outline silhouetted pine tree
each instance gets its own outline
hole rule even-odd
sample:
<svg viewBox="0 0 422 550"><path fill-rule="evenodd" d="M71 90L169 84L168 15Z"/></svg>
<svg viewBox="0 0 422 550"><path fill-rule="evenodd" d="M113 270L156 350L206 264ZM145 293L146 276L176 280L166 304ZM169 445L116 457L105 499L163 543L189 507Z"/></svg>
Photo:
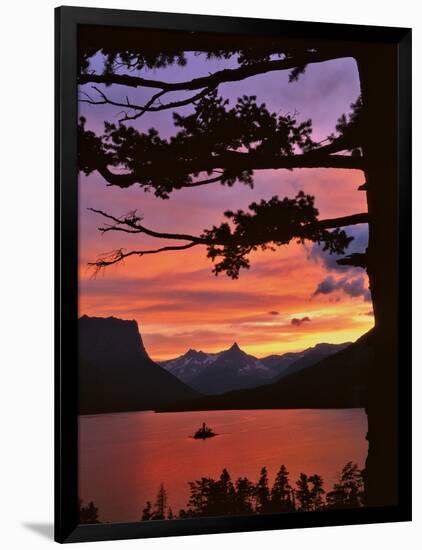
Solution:
<svg viewBox="0 0 422 550"><path fill-rule="evenodd" d="M146 505L142 512L142 521L155 520L162 520L166 519L169 515L170 510L167 505L168 500L166 491L163 484L161 483L157 494L155 503L153 508L150 501L147 501Z"/></svg>
<svg viewBox="0 0 422 550"><path fill-rule="evenodd" d="M165 519L167 510L167 494L163 484L161 483L158 491L154 508L153 518L151 519L161 520Z"/></svg>
<svg viewBox="0 0 422 550"><path fill-rule="evenodd" d="M315 474L309 477L309 481L312 485L310 490L311 494L312 502L311 506L314 511L323 509L324 505L324 499L323 495L325 494L325 490L323 488L323 480L321 476Z"/></svg>
<svg viewBox="0 0 422 550"><path fill-rule="evenodd" d="M337 483L334 484L333 490L327 493L327 508L355 508L363 505L363 492L364 486L363 481L362 472L355 463L348 462L339 474Z"/></svg>
<svg viewBox="0 0 422 550"><path fill-rule="evenodd" d="M289 473L284 464L280 468L271 491L271 512L290 512L295 510L292 495L292 487L290 486L288 477Z"/></svg>
<svg viewBox="0 0 422 550"><path fill-rule="evenodd" d="M150 520L153 519L152 505L150 501L147 501L146 505L142 512L142 516L141 520L144 521Z"/></svg>
<svg viewBox="0 0 422 550"><path fill-rule="evenodd" d="M242 478L238 478L235 485L235 509L234 513L240 515L245 514L249 514L254 512L254 508L255 486L248 478L244 477Z"/></svg>
<svg viewBox="0 0 422 550"><path fill-rule="evenodd" d="M83 501L79 499L79 524L95 524L100 523L98 515L98 509L93 502L89 502L87 506L83 506Z"/></svg>
<svg viewBox="0 0 422 550"><path fill-rule="evenodd" d="M179 517L194 517L206 515L207 511L209 508L209 501L212 485L216 482L211 478L207 478L203 477L199 480L191 481L188 483L190 488L190 494L186 510L182 509L179 513Z"/></svg>
<svg viewBox="0 0 422 550"><path fill-rule="evenodd" d="M235 514L236 498L236 492L229 473L226 469L223 469L222 473L218 482L217 481L216 503L216 507L219 508L222 515L231 514Z"/></svg>
<svg viewBox="0 0 422 550"><path fill-rule="evenodd" d="M270 506L270 492L268 484L268 476L266 466L261 469L260 477L255 487L256 512L261 514L269 512Z"/></svg>
<svg viewBox="0 0 422 550"><path fill-rule="evenodd" d="M237 506L236 497L236 491L229 474L224 468L218 481L211 478L202 478L193 482L189 482L190 490L190 495L187 510L181 510L179 516L184 517L213 516L234 514Z"/></svg>
<svg viewBox="0 0 422 550"><path fill-rule="evenodd" d="M309 488L309 479L307 475L301 472L299 478L296 483L297 487L295 492L295 496L297 501L297 507L298 511L304 512L312 510L312 494Z"/></svg>

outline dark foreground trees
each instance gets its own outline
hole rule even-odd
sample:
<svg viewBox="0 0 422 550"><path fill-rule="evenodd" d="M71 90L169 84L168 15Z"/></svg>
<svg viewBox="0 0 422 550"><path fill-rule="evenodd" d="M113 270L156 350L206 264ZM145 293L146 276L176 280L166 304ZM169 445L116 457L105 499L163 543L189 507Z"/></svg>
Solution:
<svg viewBox="0 0 422 550"><path fill-rule="evenodd" d="M161 484L158 490L154 506L152 506L151 502L147 501L146 505L142 512L142 520L156 520L173 519L173 514L171 509L168 505L167 492L165 489L163 484Z"/></svg>
<svg viewBox="0 0 422 550"><path fill-rule="evenodd" d="M318 474L308 475L301 473L293 489L289 481L289 474L285 466L281 466L271 488L266 468L262 468L256 484L245 477L233 481L225 468L219 479L204 477L198 480L189 482L190 492L189 500L185 509L180 510L177 516L171 515L171 519L195 517L207 517L231 515L263 514L297 512L307 512L346 508L357 508L363 506L362 492L363 482L362 474L357 465L350 462L340 472L332 490L325 494L323 479ZM141 519L159 519L151 513L151 504L148 503ZM165 511L160 519L170 516ZM144 513L148 508L148 514Z"/></svg>
<svg viewBox="0 0 422 550"><path fill-rule="evenodd" d="M83 501L79 499L79 524L93 524L100 523L98 513L98 509L92 501L85 506L83 505Z"/></svg>
<svg viewBox="0 0 422 550"><path fill-rule="evenodd" d="M126 189L136 184L165 200L177 189L216 185L253 184L256 170L310 168L336 168L361 170L363 178L359 191L367 194L368 211L343 218L320 220L312 197L301 194L251 204L248 211L225 212L226 221L197 235L163 232L154 227L154 220L146 220L134 211L124 216L92 209L106 221L101 232L116 231L167 240L167 244L149 249L116 250L92 262L98 270L128 258L205 246L207 256L213 261L215 274L223 272L236 279L241 269L249 267L251 251L281 246L293 240L319 242L330 252L346 253L349 239L344 228L357 223L369 223L369 247L358 254L343 258L341 262L367 269L375 314L374 361L368 376L368 436L369 446L365 482L365 502L371 505L395 504L397 497L397 428L396 375L397 315L396 150L396 53L394 45L351 42L232 36L221 34L161 32L84 27L80 32L79 70L80 100L91 105L107 105L116 109L118 123L105 122L103 133L93 133L82 118L79 127L79 167L85 173L98 172L108 185ZM341 116L335 134L320 143L312 140L312 122L298 120L296 116L272 113L252 95L244 95L231 105L220 94L221 85L266 73L287 70L291 81L297 80L308 65L346 57L355 58L360 78L361 95L352 106L350 116ZM135 74L139 70L189 64L192 54L227 61L227 68L185 80L147 78L148 74ZM157 130L140 131L136 125L146 113L161 113L172 112L177 131L171 138L160 136ZM98 52L104 56L104 64L100 71L91 69L90 61ZM188 106L184 114L176 110Z"/></svg>
<svg viewBox="0 0 422 550"><path fill-rule="evenodd" d="M326 505L330 508L354 508L362 506L364 501L364 487L362 473L358 468L356 464L349 462L345 466L339 475L338 479L333 488L326 496Z"/></svg>
<svg viewBox="0 0 422 550"><path fill-rule="evenodd" d="M226 468L217 480L205 477L189 482L190 495L186 508L180 510L178 514L174 514L168 503L168 495L163 483L159 487L154 505L148 500L141 514L141 521L221 516L319 511L333 509L356 508L363 506L363 479L362 472L355 463L348 462L339 474L331 491L325 493L323 480L317 473L310 476L301 473L293 488L289 480L289 473L285 465L281 465L271 488L269 482L267 468L262 468L257 482L250 481L247 477L240 477L234 482ZM99 510L92 501L86 507L79 499L79 520L80 524L100 523Z"/></svg>
<svg viewBox="0 0 422 550"><path fill-rule="evenodd" d="M273 486L271 490L271 507L273 512L290 512L295 510L295 504L294 493L289 481L289 473L284 465L282 465L277 475Z"/></svg>

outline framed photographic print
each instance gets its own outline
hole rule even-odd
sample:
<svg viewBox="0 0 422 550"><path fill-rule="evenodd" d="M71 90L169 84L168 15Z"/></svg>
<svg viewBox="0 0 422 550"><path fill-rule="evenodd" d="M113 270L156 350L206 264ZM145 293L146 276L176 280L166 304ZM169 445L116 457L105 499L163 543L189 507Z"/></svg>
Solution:
<svg viewBox="0 0 422 550"><path fill-rule="evenodd" d="M411 520L410 442L411 379L410 194L411 31L407 29L63 7L56 12L56 541L71 542Z"/></svg>

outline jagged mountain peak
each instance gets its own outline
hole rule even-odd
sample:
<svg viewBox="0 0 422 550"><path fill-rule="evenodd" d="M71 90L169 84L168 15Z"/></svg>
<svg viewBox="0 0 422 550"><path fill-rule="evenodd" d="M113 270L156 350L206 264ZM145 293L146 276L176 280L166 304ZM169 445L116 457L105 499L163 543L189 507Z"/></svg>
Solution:
<svg viewBox="0 0 422 550"><path fill-rule="evenodd" d="M191 348L183 355L171 360L163 361L161 365L184 382L190 385L199 392L206 394L217 393L256 386L270 382L288 374L295 372L314 364L325 357L345 347L350 344L333 344L321 343L300 352L290 352L279 356L273 355L259 359L241 349L238 343L234 342L231 346L217 353L208 353L196 350Z"/></svg>
<svg viewBox="0 0 422 550"><path fill-rule="evenodd" d="M192 348L191 348L183 355L186 357L194 357L202 354L203 352L197 350Z"/></svg>
<svg viewBox="0 0 422 550"><path fill-rule="evenodd" d="M272 371L265 366L255 357L245 353L235 341L230 347L216 353L197 352L190 350L183 355L172 360L161 362L162 366L199 391L206 393L216 393L239 388L252 387L271 379L273 375Z"/></svg>
<svg viewBox="0 0 422 550"><path fill-rule="evenodd" d="M195 350L197 349L190 348L187 352L182 355L179 359L183 359L185 361L191 362L202 361L206 359L209 355L200 350ZM169 363L173 362L173 360L170 360L166 362Z"/></svg>
<svg viewBox="0 0 422 550"><path fill-rule="evenodd" d="M223 351L223 353L237 353L235 354L241 353L245 353L239 346L236 341L231 345L231 347Z"/></svg>

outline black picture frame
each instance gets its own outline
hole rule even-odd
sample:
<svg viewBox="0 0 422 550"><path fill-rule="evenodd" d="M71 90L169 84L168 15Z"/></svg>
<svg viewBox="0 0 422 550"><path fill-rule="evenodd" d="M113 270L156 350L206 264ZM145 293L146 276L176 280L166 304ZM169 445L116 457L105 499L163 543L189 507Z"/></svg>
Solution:
<svg viewBox="0 0 422 550"><path fill-rule="evenodd" d="M411 29L225 17L69 7L58 7L55 12L55 82L56 100L55 177L56 181L55 210L55 388L55 540L60 543L262 530L274 529L405 521L411 520L411 249ZM78 285L77 270L78 244L77 139L77 25L95 25L177 30L301 37L389 43L397 45L398 95L397 105L398 135L399 265L399 353L400 357L399 382L399 497L397 506L292 514L272 515L233 517L90 525L78 525L77 465L78 461L77 354Z"/></svg>

